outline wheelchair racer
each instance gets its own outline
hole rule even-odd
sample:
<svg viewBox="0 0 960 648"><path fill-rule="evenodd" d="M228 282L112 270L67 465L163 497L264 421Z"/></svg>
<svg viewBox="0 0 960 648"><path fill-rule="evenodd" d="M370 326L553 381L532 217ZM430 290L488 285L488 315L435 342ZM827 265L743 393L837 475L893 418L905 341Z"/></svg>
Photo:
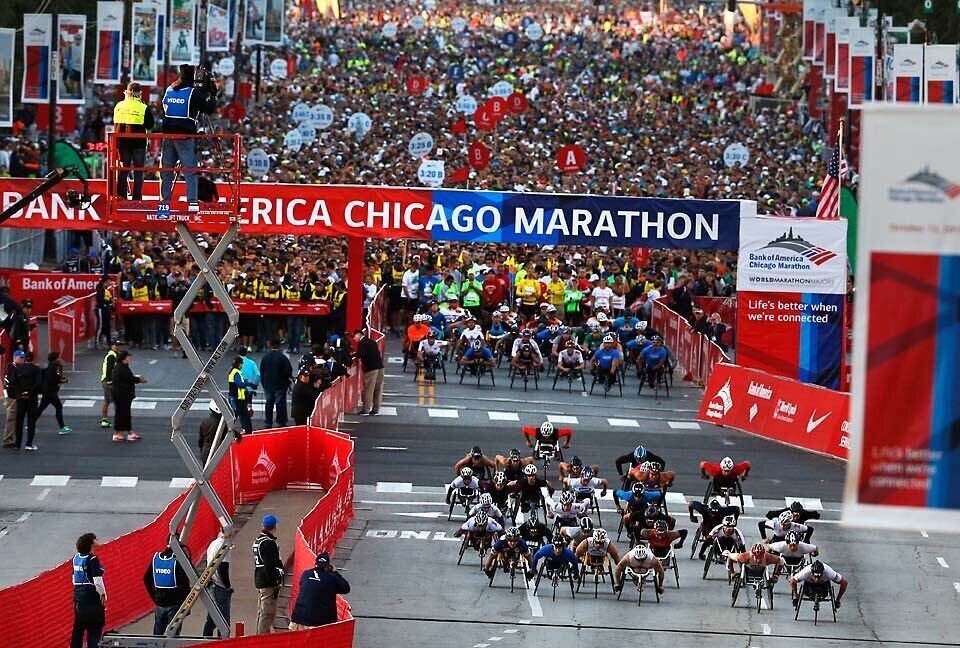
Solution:
<svg viewBox="0 0 960 648"><path fill-rule="evenodd" d="M514 342L511 351L511 358L515 360L523 347L527 345L531 347L531 351L534 355L538 366L542 365L543 359L539 349L533 339L533 331L528 328L524 328L518 337Z"/></svg>
<svg viewBox="0 0 960 648"><path fill-rule="evenodd" d="M429 324L431 317L425 314L415 314L413 317L413 324L407 327L402 345L404 352L408 358L416 359L419 348L420 342L425 339L432 329Z"/></svg>
<svg viewBox="0 0 960 648"><path fill-rule="evenodd" d="M511 562L522 558L526 560L527 568L524 573L527 580L532 579L535 573L530 566L533 558L530 548L522 538L518 526L508 527L503 537L494 541L489 554L485 562L484 571L488 577L493 578L495 571L495 564L499 563L507 572Z"/></svg>
<svg viewBox="0 0 960 648"><path fill-rule="evenodd" d="M492 499L494 504L501 510L508 510L509 496L517 491L516 487L512 488L508 485L508 480L504 471L496 471L493 476L492 480L486 481L481 481L481 488L484 493L489 494Z"/></svg>
<svg viewBox="0 0 960 648"><path fill-rule="evenodd" d="M487 345L495 354L500 353L505 353L506 350L498 347L503 339L507 338L510 332L509 326L503 322L502 314L499 310L492 313L490 326L486 334Z"/></svg>
<svg viewBox="0 0 960 648"><path fill-rule="evenodd" d="M624 515L624 506L621 502L625 503L626 507L634 509L643 509L646 505L644 496L645 494L645 486L638 482L631 485L630 490L614 489L613 494L613 498L618 515Z"/></svg>
<svg viewBox="0 0 960 648"><path fill-rule="evenodd" d="M715 489L735 486L738 478L744 481L748 478L751 467L751 463L747 461L735 462L731 457L725 457L718 463L714 463L703 460L700 464L700 474L703 479L713 479Z"/></svg>
<svg viewBox="0 0 960 648"><path fill-rule="evenodd" d="M517 489L517 496L519 500L519 510L525 513L540 506L546 509L546 504L541 490L545 487L552 496L554 489L548 480L537 477L538 469L536 465L528 464L523 469L523 480L508 482L508 486Z"/></svg>
<svg viewBox="0 0 960 648"><path fill-rule="evenodd" d="M608 334L603 337L603 342L600 348L595 351L592 358L592 369L596 376L598 381L603 385L605 392L608 392L617 381L617 372L620 366L623 362L623 357L621 351L615 346L615 339L612 334Z"/></svg>
<svg viewBox="0 0 960 648"><path fill-rule="evenodd" d="M460 334L456 350L458 355L462 355L475 341L484 339L484 334L482 330L477 324L476 317L468 313L465 317L465 325Z"/></svg>
<svg viewBox="0 0 960 648"><path fill-rule="evenodd" d="M595 528L591 537L582 539L576 546L575 554L581 561L584 567L602 567L608 555L614 564L619 563L620 559L619 553L616 547L609 538L605 530L601 528Z"/></svg>
<svg viewBox="0 0 960 648"><path fill-rule="evenodd" d="M482 338L479 337L470 342L470 345L460 357L459 362L460 366L470 371L472 375L477 375L483 365L489 369L495 365L493 353L486 347Z"/></svg>
<svg viewBox="0 0 960 648"><path fill-rule="evenodd" d="M496 521L488 517L486 513L480 511L462 524L460 528L455 531L454 536L460 537L467 533L468 542L473 546L478 547L483 543L489 542L499 534L503 529L502 525Z"/></svg>
<svg viewBox="0 0 960 648"><path fill-rule="evenodd" d="M555 447L558 445L560 438L564 440L563 449L569 449L572 439L572 429L568 428L556 428L550 421L545 421L537 428L530 426L523 427L522 431L527 447L534 447L534 441L537 447L542 444L549 444Z"/></svg>
<svg viewBox="0 0 960 648"><path fill-rule="evenodd" d="M680 541L675 548L682 548L684 542L688 534L688 530L684 529L677 531L668 530L668 523L663 519L655 521L652 528L643 529L640 533L640 538L647 541L650 548L659 559L665 558L675 540L680 539Z"/></svg>
<svg viewBox="0 0 960 648"><path fill-rule="evenodd" d="M779 554L784 560L788 568L795 570L799 570L803 563L806 556L809 555L815 557L819 555L819 550L817 546L806 542L802 542L799 534L793 530L787 533L785 540L778 542L774 542L768 545L768 550Z"/></svg>
<svg viewBox="0 0 960 648"><path fill-rule="evenodd" d="M815 594L826 598L830 582L838 584L840 588L835 597L834 608L839 609L841 605L841 600L849 584L845 577L826 564L817 560L790 578L791 591L794 607L799 603L797 583L804 583L804 587L812 589Z"/></svg>
<svg viewBox="0 0 960 648"><path fill-rule="evenodd" d="M573 551L569 548L566 538L559 534L554 534L551 543L540 548L533 557L532 570L536 573L539 562L543 559L546 572L551 573L556 570L570 570L574 579L579 577L579 563Z"/></svg>
<svg viewBox="0 0 960 648"><path fill-rule="evenodd" d="M738 520L732 514L724 517L722 523L715 526L705 535L705 541L702 546L699 558L703 561L706 547L715 542L723 553L736 554L746 552L745 539L736 525ZM733 561L728 558L726 564L729 577L734 574Z"/></svg>
<svg viewBox="0 0 960 648"><path fill-rule="evenodd" d="M764 516L768 519L774 519L779 518L782 513L789 511L792 515L793 521L799 523L803 524L812 519L820 519L821 515L819 511L805 509L801 502L797 501L793 501L788 507L768 511Z"/></svg>
<svg viewBox="0 0 960 648"><path fill-rule="evenodd" d="M629 511L624 516L624 527L631 538L638 540L643 530L651 528L659 521L666 522L668 529L673 530L676 524L676 520L653 503L645 507Z"/></svg>
<svg viewBox="0 0 960 648"><path fill-rule="evenodd" d="M584 516L587 508L587 502L575 502L574 494L568 491L560 492L558 499L554 504L552 510L548 510L548 518L555 519L555 527L558 528L562 526L571 526L576 523L579 518Z"/></svg>
<svg viewBox="0 0 960 648"><path fill-rule="evenodd" d="M745 565L749 568L766 567L772 565L774 566L774 571L770 582L776 583L785 565L783 559L779 556L767 551L765 545L758 543L753 545L750 551L746 551L737 553L726 551L723 552L723 556L734 563L739 563Z"/></svg>
<svg viewBox="0 0 960 648"><path fill-rule="evenodd" d="M524 522L519 528L521 536L529 545L535 545L538 549L551 541L553 533L550 528L533 512Z"/></svg>
<svg viewBox="0 0 960 648"><path fill-rule="evenodd" d="M595 477L591 467L583 468L579 477L570 476L564 480L565 486L573 492L577 502L591 499L596 489L601 488L600 498L606 495L609 485L606 479Z"/></svg>
<svg viewBox="0 0 960 648"><path fill-rule="evenodd" d="M561 461L558 465L559 473L561 480L570 477L579 477L585 468L582 460L579 456L575 455L569 463ZM595 476L599 474L600 467L596 464L586 467L592 470Z"/></svg>
<svg viewBox="0 0 960 648"><path fill-rule="evenodd" d="M783 511L776 520L772 520L764 519L757 523L760 534L764 541L767 541L767 531L772 531L772 538L771 542L776 542L784 540L787 534L792 531L796 532L802 537L805 542L809 542L813 532L813 528L807 525L798 523L793 521L793 514L789 511Z"/></svg>
<svg viewBox="0 0 960 648"><path fill-rule="evenodd" d="M417 362L423 367L426 380L435 380L436 376L436 370L440 363L442 354L446 343L438 340L436 331L432 327L424 340L421 340L417 349Z"/></svg>
<svg viewBox="0 0 960 648"><path fill-rule="evenodd" d="M576 342L572 339L568 339L563 344L563 349L556 354L557 358L557 371L562 377L572 373L576 375L581 374L585 368L585 360L582 351L577 347Z"/></svg>
<svg viewBox="0 0 960 648"><path fill-rule="evenodd" d="M643 484L647 492L659 492L665 495L667 488L672 487L676 474L672 471L662 471L660 464L653 462L647 462L637 467L630 469L629 476L632 480Z"/></svg>
<svg viewBox="0 0 960 648"><path fill-rule="evenodd" d="M519 449L511 449L506 458L502 455L497 455L495 460L498 470L502 470L506 475L508 482L518 481L523 478L523 470L526 465L530 464L535 460L531 457L522 458Z"/></svg>
<svg viewBox="0 0 960 648"><path fill-rule="evenodd" d="M517 373L523 373L530 374L543 365L543 361L538 348L528 341L524 341L520 346L517 351L511 358L511 364Z"/></svg>
<svg viewBox="0 0 960 648"><path fill-rule="evenodd" d="M659 378L666 370L668 358L668 350L663 345L662 337L657 336L652 339L652 344L643 349L640 353L638 361L638 378L642 381L647 381L650 387L654 388L656 383Z"/></svg>
<svg viewBox="0 0 960 648"><path fill-rule="evenodd" d="M584 539L592 536L594 531L594 525L592 519L586 516L578 518L576 525L566 526L559 527L559 533L568 539L571 547L576 547Z"/></svg>
<svg viewBox="0 0 960 648"><path fill-rule="evenodd" d="M639 544L625 554L618 563L614 574L615 588L619 592L623 587L624 574L628 566L639 578L652 568L656 576L655 585L658 593L662 595L664 591L663 585L665 575L663 567L660 561L647 546Z"/></svg>
<svg viewBox="0 0 960 648"><path fill-rule="evenodd" d="M634 450L615 459L617 473L623 478L624 472L623 468L628 465L632 468L636 467L645 462L654 462L658 464L662 467L666 465L665 460L651 451L643 445L638 445Z"/></svg>
<svg viewBox="0 0 960 648"><path fill-rule="evenodd" d="M474 495L478 493L480 488L479 480L474 475L472 469L468 467L460 468L460 474L451 483L448 488L445 503L450 504L451 495L456 491L460 490L467 491L470 496Z"/></svg>
<svg viewBox="0 0 960 648"><path fill-rule="evenodd" d="M494 461L485 456L479 446L473 446L470 452L455 464L454 469L454 474L460 474L462 468L466 467L471 469L473 474L479 479L486 478L488 471L494 471L497 465Z"/></svg>
<svg viewBox="0 0 960 648"><path fill-rule="evenodd" d="M482 512L487 515L487 517L496 521L503 527L505 523L502 511L494 504L492 496L488 493L482 493L479 497L478 503L473 506L467 515L468 519Z"/></svg>
<svg viewBox="0 0 960 648"><path fill-rule="evenodd" d="M700 531L703 536L709 536L713 531L723 524L728 517L733 518L735 523L741 513L739 507L732 505L723 507L718 498L713 497L708 505L698 501L692 502L687 506L691 522L700 523ZM703 560L710 544L706 542L701 545L698 558ZM701 521L697 519L695 512L701 516ZM737 551L743 551L745 547L741 547Z"/></svg>

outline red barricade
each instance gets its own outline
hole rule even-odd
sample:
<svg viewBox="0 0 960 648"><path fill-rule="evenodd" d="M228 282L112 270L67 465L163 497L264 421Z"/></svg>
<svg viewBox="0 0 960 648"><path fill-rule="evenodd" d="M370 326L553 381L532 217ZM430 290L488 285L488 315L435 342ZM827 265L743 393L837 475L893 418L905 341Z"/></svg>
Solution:
<svg viewBox="0 0 960 648"><path fill-rule="evenodd" d="M698 418L705 422L728 426L793 446L845 460L848 454L849 436L849 394L730 364L718 364L714 369L702 401Z"/></svg>
<svg viewBox="0 0 960 648"><path fill-rule="evenodd" d="M64 304L48 311L48 330L49 350L59 351L64 363L74 363L78 344L94 339L97 333L96 295L92 293L78 298L72 298Z"/></svg>
<svg viewBox="0 0 960 648"><path fill-rule="evenodd" d="M67 274L60 272L30 271L2 268L0 272L0 283L9 286L11 297L19 302L28 297L33 301L33 315L39 317L47 317L49 311L70 301L70 298L78 298L95 292L98 281L102 278L102 274Z"/></svg>
<svg viewBox="0 0 960 648"><path fill-rule="evenodd" d="M651 315L651 327L662 333L666 346L674 352L680 365L694 383L702 385L709 381L712 372L716 364L722 361L727 361L726 356L718 345L702 334L696 333L685 319L666 305L670 299L657 299L653 304Z"/></svg>
<svg viewBox="0 0 960 648"><path fill-rule="evenodd" d="M328 315L331 311L330 304L325 301L297 301L246 299L234 299L234 303L241 314L323 316ZM172 315L173 311L172 302L168 300L153 300L144 302L126 301L117 301L115 306L118 315L156 315L161 314ZM217 300L212 300L212 306L207 306L203 301L195 302L190 309L191 313L223 312L223 308Z"/></svg>
<svg viewBox="0 0 960 648"><path fill-rule="evenodd" d="M267 635L254 635L238 638L218 641L214 644L219 648L301 648L305 646L322 646L326 648L352 648L355 622L352 616L333 624L299 632L286 632Z"/></svg>

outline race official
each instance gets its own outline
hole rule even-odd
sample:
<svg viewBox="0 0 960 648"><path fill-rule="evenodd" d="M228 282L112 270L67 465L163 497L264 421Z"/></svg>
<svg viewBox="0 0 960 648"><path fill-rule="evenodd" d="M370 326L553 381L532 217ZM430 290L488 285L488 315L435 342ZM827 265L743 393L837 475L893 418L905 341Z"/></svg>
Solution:
<svg viewBox="0 0 960 648"><path fill-rule="evenodd" d="M227 376L229 392L229 402L245 434L252 434L251 410L252 393L250 389L250 383L245 380L241 370L245 359L238 355L233 361L232 366Z"/></svg>
<svg viewBox="0 0 960 648"><path fill-rule="evenodd" d="M214 400L210 400L209 405L209 416L201 422L199 426L199 434L198 443L200 450L200 456L201 464L205 464L211 452L217 429L222 418L222 414L217 404Z"/></svg>
<svg viewBox="0 0 960 648"><path fill-rule="evenodd" d="M289 630L300 630L337 622L337 595L350 593L350 584L338 573L327 552L323 552L316 557L315 569L306 570L300 577L299 592L294 608L291 614Z"/></svg>
<svg viewBox="0 0 960 648"><path fill-rule="evenodd" d="M29 351L25 352L17 350L15 354L23 354L23 364L17 368L13 389L17 401L15 441L16 446L20 448L25 422L27 429L27 439L24 449L30 451L37 451L34 440L38 415L38 403L42 380L42 370L33 361L33 353Z"/></svg>
<svg viewBox="0 0 960 648"><path fill-rule="evenodd" d="M178 564L171 548L167 546L163 551L155 553L144 575L144 584L150 597L155 604L155 618L153 632L154 636L164 636L167 627L188 595L191 589L186 575L181 566ZM174 632L174 636L179 636L181 629L179 623Z"/></svg>
<svg viewBox="0 0 960 648"><path fill-rule="evenodd" d="M112 339L109 343L109 348L102 361L101 366L101 374L100 379L103 389L104 400L101 409L101 417L100 428L109 428L111 424L108 417L109 411L109 407L113 402L112 385L113 377L113 371L116 364L122 342L118 339Z"/></svg>
<svg viewBox="0 0 960 648"><path fill-rule="evenodd" d="M162 102L164 113L162 132L166 134L191 135L198 133L199 114L212 114L216 109L216 97L209 94L204 88L195 86L195 67L188 64L181 64L178 79L166 89ZM161 199L168 204L171 199L175 173L173 169L178 163L185 168L196 168L198 164L196 149L196 140L192 138L163 139L161 155ZM196 171L185 171L186 191L189 211L198 211L198 179Z"/></svg>
<svg viewBox="0 0 960 648"><path fill-rule="evenodd" d="M271 632L276 614L277 601L284 576L283 565L275 532L278 521L274 515L268 514L263 517L261 532L254 541L253 548L254 565L255 569L254 576L255 586L258 591L258 601L257 634L267 634Z"/></svg>
<svg viewBox="0 0 960 648"><path fill-rule="evenodd" d="M144 135L155 127L155 121L149 106L141 100L141 84L131 81L124 92L124 99L115 106L113 119L116 133L127 136L132 135ZM141 167L145 165L147 141L145 137L119 137L117 141L117 148L122 168L118 173L117 182L117 197L128 198L128 172L125 167ZM141 200L144 174L142 170L134 170L132 200Z"/></svg>
<svg viewBox="0 0 960 648"><path fill-rule="evenodd" d="M297 381L293 387L291 395L291 414L295 425L306 425L308 419L314 408L321 391L316 383L309 367L305 367L299 373Z"/></svg>
<svg viewBox="0 0 960 648"><path fill-rule="evenodd" d="M107 598L103 577L104 569L94 550L99 544L94 533L85 533L79 537L76 543L76 553L72 561L72 573L74 620L70 647L75 648L83 648L85 634L87 648L98 648L105 623L105 606Z"/></svg>

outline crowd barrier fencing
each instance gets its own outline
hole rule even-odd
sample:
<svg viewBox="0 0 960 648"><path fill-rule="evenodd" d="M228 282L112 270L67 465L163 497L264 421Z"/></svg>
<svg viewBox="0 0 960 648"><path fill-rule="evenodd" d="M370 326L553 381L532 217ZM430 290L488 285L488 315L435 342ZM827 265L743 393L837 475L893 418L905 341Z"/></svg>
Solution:
<svg viewBox="0 0 960 648"><path fill-rule="evenodd" d="M842 460L847 460L849 441L849 394L732 364L721 364L714 368L707 386L698 416L701 421L730 427L788 445Z"/></svg>
<svg viewBox="0 0 960 648"><path fill-rule="evenodd" d="M49 311L68 302L72 298L79 298L96 291L97 284L104 275L97 273L69 273L45 271L33 271L10 268L0 268L0 285L5 285L9 287L11 297L19 302L29 297L33 303L32 315L39 317L47 317Z"/></svg>
<svg viewBox="0 0 960 648"><path fill-rule="evenodd" d="M722 362L731 362L723 350L708 337L693 330L687 320L671 309L659 299L653 303L651 314L651 326L662 333L666 346L674 352L680 365L688 374L683 378L701 386L708 382L716 366Z"/></svg>
<svg viewBox="0 0 960 648"><path fill-rule="evenodd" d="M98 316L96 308L96 294L92 293L78 298L73 298L62 305L52 309L47 313L48 325L48 338L50 351L59 351L62 362L71 364L76 361L78 345L85 342L89 343L96 338L98 329Z"/></svg>
<svg viewBox="0 0 960 648"><path fill-rule="evenodd" d="M328 316L332 311L330 303L325 301L302 301L247 299L234 299L234 304L242 314L289 316L299 315L306 316ZM173 315L172 300L154 300L142 301L118 300L115 304L115 311L119 316L140 315ZM220 313L224 312L221 304L215 298L208 306L203 300L194 302L189 309L190 314Z"/></svg>

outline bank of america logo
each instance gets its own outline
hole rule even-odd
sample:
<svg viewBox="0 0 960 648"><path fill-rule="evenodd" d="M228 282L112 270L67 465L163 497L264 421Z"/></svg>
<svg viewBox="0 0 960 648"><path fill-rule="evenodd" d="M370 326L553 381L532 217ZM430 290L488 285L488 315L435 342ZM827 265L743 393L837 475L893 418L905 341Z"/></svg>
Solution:
<svg viewBox="0 0 960 648"><path fill-rule="evenodd" d="M957 198L960 194L960 185L944 178L938 174L929 170L929 168L926 168L906 179L907 182L923 184L939 190L952 199Z"/></svg>
<svg viewBox="0 0 960 648"><path fill-rule="evenodd" d="M807 241L798 235L794 235L791 227L788 232L767 244L763 249L776 248L785 249L801 255L815 265L819 266L829 261L837 256L834 252L816 245Z"/></svg>

